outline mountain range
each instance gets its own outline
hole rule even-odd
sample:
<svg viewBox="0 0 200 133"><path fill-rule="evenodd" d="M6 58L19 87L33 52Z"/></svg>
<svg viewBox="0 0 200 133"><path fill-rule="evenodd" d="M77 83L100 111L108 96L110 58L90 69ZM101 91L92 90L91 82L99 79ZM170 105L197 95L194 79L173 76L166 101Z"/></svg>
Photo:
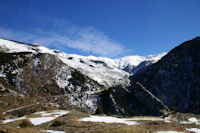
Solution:
<svg viewBox="0 0 200 133"><path fill-rule="evenodd" d="M171 110L193 113L200 113L200 88L199 84L200 80L200 74L198 70L200 69L200 38L198 37L185 42L171 50L169 53L162 53L157 55L141 56L129 56L118 59L111 59L106 57L84 56L72 54L68 54L58 50L53 50L37 44L27 44L20 42L4 39L0 39L0 98L1 109L6 111L10 107L23 105L28 98L39 99L46 97L47 98L53 97L53 100L48 100L49 104L64 108L70 107L79 109L86 112L95 113L98 108L102 108L103 112L107 114L130 115L160 115ZM9 102L9 98L13 98L13 100Z"/></svg>

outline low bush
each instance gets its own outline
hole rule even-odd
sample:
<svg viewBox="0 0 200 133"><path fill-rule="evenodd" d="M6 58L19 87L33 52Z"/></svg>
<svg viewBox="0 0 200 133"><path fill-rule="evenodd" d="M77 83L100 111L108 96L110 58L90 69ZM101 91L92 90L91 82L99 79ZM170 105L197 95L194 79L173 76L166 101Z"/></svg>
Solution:
<svg viewBox="0 0 200 133"><path fill-rule="evenodd" d="M27 119L23 120L22 121L19 125L21 128L30 127L35 126Z"/></svg>
<svg viewBox="0 0 200 133"><path fill-rule="evenodd" d="M94 114L103 114L104 113L102 107L100 106L98 106L96 110L96 113Z"/></svg>
<svg viewBox="0 0 200 133"><path fill-rule="evenodd" d="M55 127L63 125L65 122L59 121L60 120L56 120L52 122L54 123L51 124L51 126Z"/></svg>

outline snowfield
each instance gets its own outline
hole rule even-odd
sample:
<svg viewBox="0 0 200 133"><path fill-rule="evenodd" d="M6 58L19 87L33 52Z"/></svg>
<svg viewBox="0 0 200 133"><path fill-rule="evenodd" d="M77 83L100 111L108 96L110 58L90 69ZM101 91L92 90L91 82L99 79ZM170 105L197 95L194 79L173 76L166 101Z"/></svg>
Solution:
<svg viewBox="0 0 200 133"><path fill-rule="evenodd" d="M32 124L37 125L39 125L43 123L51 121L57 118L58 117L65 115L69 113L69 111L61 110L54 110L50 111L45 111L33 113L33 115L37 114L41 115L39 117L35 117L33 118L26 116L14 119L11 119L3 120L1 124L5 124L11 122L19 120L28 119L30 120Z"/></svg>

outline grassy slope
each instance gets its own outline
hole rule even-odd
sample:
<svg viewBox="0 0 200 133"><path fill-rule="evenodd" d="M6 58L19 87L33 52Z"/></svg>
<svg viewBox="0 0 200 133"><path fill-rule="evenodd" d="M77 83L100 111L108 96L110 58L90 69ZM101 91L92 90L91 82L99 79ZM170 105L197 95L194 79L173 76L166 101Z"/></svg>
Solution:
<svg viewBox="0 0 200 133"><path fill-rule="evenodd" d="M78 121L78 119L89 116L89 114L78 111L73 110L68 114L57 118L56 121L60 121L61 125L55 126L51 126L54 122L55 120L46 123L33 127L29 128L17 129L17 127L21 122L22 121L17 121L9 123L5 125L0 125L0 129L5 130L7 130L13 132L26 132L30 131L31 132L36 133L42 130L48 130L65 131L70 133L75 132L83 132L88 133L86 132L96 133L100 132L109 133L109 132L122 133L150 133L156 131L171 131L190 132L185 130L187 128L193 127L200 128L200 125L190 124L186 125L180 124L174 121L170 123L166 123L163 121L137 121L141 124L135 125L130 125L114 123L108 123L88 122L84 122ZM177 115L174 116L174 118L179 118L183 120L184 115L190 115L188 114L183 114L183 116ZM38 117L33 115L29 117Z"/></svg>

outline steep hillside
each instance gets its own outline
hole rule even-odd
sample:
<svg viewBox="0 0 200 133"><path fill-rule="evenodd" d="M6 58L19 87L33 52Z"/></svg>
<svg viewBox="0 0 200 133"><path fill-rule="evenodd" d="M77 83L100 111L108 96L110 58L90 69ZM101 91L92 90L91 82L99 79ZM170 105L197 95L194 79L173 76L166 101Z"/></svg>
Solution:
<svg viewBox="0 0 200 133"><path fill-rule="evenodd" d="M91 112L95 112L97 104L96 95L98 92L105 89L104 87L100 85L95 81L84 75L78 71L68 66L54 56L49 54L43 53L19 52L21 53L4 53L0 52L0 66L1 75L0 79L5 82L1 82L1 89L2 93L7 90L8 86L14 91L18 93L23 97L38 97L36 98L43 97L63 95L65 96L65 101L73 105L75 105ZM6 104L8 101L1 101L1 104Z"/></svg>
<svg viewBox="0 0 200 133"><path fill-rule="evenodd" d="M129 89L134 96L134 92L135 88L137 82L141 83L145 88L157 97L166 105L173 110L177 110L183 112L200 113L200 70L200 37L185 42L178 46L172 50L158 62L142 70L142 69L133 76L131 78L131 86ZM144 101L142 104L146 104Z"/></svg>
<svg viewBox="0 0 200 133"><path fill-rule="evenodd" d="M193 113L200 114L200 85L199 87L200 79L200 74L198 70L200 70L200 37L195 38L195 39L187 41L173 49L169 53L156 63L151 65L144 67L147 63L151 64L151 62L146 61L134 68L137 72L130 77L131 83L131 87L114 86L108 90L103 91L101 95L99 95L98 100L98 105L103 108L104 113L110 114L129 115L160 115L170 110L174 111L178 111L186 113Z"/></svg>

